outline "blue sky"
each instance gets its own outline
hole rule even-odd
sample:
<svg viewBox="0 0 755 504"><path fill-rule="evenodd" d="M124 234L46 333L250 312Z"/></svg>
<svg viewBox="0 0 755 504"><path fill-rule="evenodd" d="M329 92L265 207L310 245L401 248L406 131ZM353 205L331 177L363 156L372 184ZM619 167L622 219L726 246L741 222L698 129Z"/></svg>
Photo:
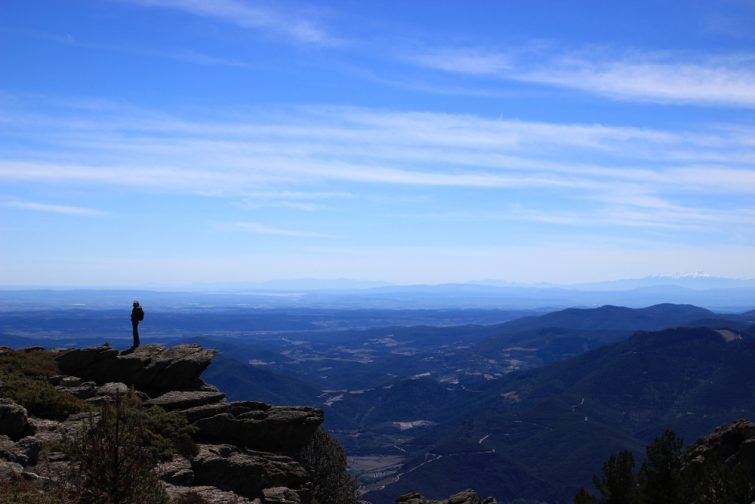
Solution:
<svg viewBox="0 0 755 504"><path fill-rule="evenodd" d="M0 285L121 286L260 281L293 278L352 278L409 283L438 283L485 279L565 283L700 271L734 277L755 277L755 2L750 0L686 1L359 1L317 2L230 0L128 0L0 1Z"/></svg>

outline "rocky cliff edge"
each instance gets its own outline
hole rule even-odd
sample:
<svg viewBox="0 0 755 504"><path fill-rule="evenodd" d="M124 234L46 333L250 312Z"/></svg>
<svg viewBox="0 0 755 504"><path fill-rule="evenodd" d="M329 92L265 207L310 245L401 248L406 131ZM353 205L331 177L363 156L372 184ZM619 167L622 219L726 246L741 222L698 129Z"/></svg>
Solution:
<svg viewBox="0 0 755 504"><path fill-rule="evenodd" d="M314 482L297 455L308 444L323 421L323 410L304 406L277 406L255 401L227 401L223 392L201 380L200 376L218 352L191 344L168 347L152 344L121 352L107 346L51 351L59 373L45 378L57 390L94 406L114 402L128 394L136 395L145 409L157 406L166 411L179 413L190 423L194 448L190 454L177 455L156 465L155 470L161 484L173 502L204 502L212 504L311 504ZM66 473L73 463L68 454L59 450L64 441L90 429L100 414L95 406L90 412L72 414L61 420L41 419L28 414L24 407L4 396L4 385L0 378L0 482L19 479L44 487L44 483ZM493 498L482 499L473 490L466 490L441 501L429 500L416 493L401 496L395 504L496 504ZM44 352L41 347L15 351L0 346L0 354Z"/></svg>
<svg viewBox="0 0 755 504"><path fill-rule="evenodd" d="M115 397L132 391L140 397L145 406L159 406L165 410L183 413L193 427L194 454L187 457L178 455L156 466L156 471L169 495L177 502L185 494L199 495L209 503L251 503L310 504L312 484L309 473L294 456L309 441L324 419L321 409L300 406L284 407L249 401L228 402L224 394L201 380L200 376L217 352L187 343L169 348L159 345L145 345L132 351L120 352L107 346L55 351L57 364L61 374L50 377L49 381L57 389L92 404L113 401ZM29 481L43 480L67 463L66 454L55 450L63 437L86 428L87 419L99 413L78 413L60 421L30 417L26 409L4 396L0 380L0 478L20 477ZM46 453L43 465L40 453Z"/></svg>

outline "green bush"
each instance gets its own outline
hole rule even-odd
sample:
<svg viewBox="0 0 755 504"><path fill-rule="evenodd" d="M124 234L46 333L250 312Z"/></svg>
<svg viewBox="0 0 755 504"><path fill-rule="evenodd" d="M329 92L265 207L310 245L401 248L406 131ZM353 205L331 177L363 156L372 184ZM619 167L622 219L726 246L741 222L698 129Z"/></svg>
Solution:
<svg viewBox="0 0 755 504"><path fill-rule="evenodd" d="M54 420L64 420L69 414L96 410L92 405L66 392L58 390L49 383L49 378L59 373L54 353L38 350L14 350L4 349L0 355L0 381L2 385L2 395L12 399L26 408L31 415Z"/></svg>
<svg viewBox="0 0 755 504"><path fill-rule="evenodd" d="M8 480L0 480L0 504L66 504L66 500L56 492L47 489L43 490L36 487L30 482L20 478L13 478Z"/></svg>
<svg viewBox="0 0 755 504"><path fill-rule="evenodd" d="M0 373L17 374L26 376L46 379L54 375L59 373L57 364L55 361L55 354L37 348L16 350L3 348L0 354Z"/></svg>
<svg viewBox="0 0 755 504"><path fill-rule="evenodd" d="M189 458L197 453L198 449L191 436L196 433L197 428L189 424L185 416L175 412L167 412L156 405L147 409L136 409L135 414L140 415L148 434L148 446L154 455L161 460L167 460L177 453Z"/></svg>
<svg viewBox="0 0 755 504"><path fill-rule="evenodd" d="M314 433L312 440L298 453L298 458L311 475L314 485L313 494L314 502L333 504L357 504L356 492L357 488L356 480L346 472L347 464L346 454L340 444L330 436L327 430L322 428Z"/></svg>
<svg viewBox="0 0 755 504"><path fill-rule="evenodd" d="M146 406L137 395L131 392L115 398L122 415L131 423L139 425L143 434L142 444L156 460L169 460L177 453L189 458L197 453L198 449L191 436L196 432L197 428L191 425L183 414L176 412L168 412L158 406ZM112 407L106 404L105 408Z"/></svg>
<svg viewBox="0 0 755 504"><path fill-rule="evenodd" d="M72 474L68 480L69 492L76 496L78 504L167 504L169 499L159 482L154 470L155 458L145 445L149 437L149 433L140 415L134 414L133 399L117 396L114 403L103 405L101 414L96 422L92 416L90 428L69 443L68 450L71 457L76 463L72 465Z"/></svg>

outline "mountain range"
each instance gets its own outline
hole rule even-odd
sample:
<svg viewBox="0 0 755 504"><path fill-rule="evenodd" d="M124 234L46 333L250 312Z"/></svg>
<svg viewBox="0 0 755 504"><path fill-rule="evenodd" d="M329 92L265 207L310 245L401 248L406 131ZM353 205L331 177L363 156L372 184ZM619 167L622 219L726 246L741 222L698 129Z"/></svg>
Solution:
<svg viewBox="0 0 755 504"><path fill-rule="evenodd" d="M754 384L750 366L755 353L755 310L728 314L691 305L666 303L640 308L608 305L552 311L412 310L255 309L235 306L189 309L152 309L144 323L146 341L166 343L192 342L221 351L202 377L225 392L231 400L261 400L276 404L304 404L323 408L327 427L346 448L353 472L358 475L366 497L375 504L391 503L404 491L419 491L430 498L442 498L467 486L503 502L520 497L556 503L569 502L578 488L587 485L609 454L627 447L641 458L643 447L666 428L672 428L689 441L721 424L743 417L755 418ZM82 309L46 310L38 307L33 310L0 312L0 343L12 346L81 346L107 338L115 345L128 346L128 316L121 310Z"/></svg>
<svg viewBox="0 0 755 504"><path fill-rule="evenodd" d="M642 458L642 447L666 429L671 429L689 441L721 424L739 419L755 417L755 375L751 372L755 351L755 331L752 326L746 331L688 327L649 332L639 332L627 339L543 368L512 374L482 390L474 403L463 405L465 415L403 446L413 454L398 472L400 478L367 495L376 503L387 502L391 495L412 489L432 495L443 494L448 488L448 478L438 478L437 474L452 474L466 484L502 500L524 497L554 502L569 502L579 487L589 486L591 476L610 453L626 448ZM461 405L447 404L448 411L457 411Z"/></svg>
<svg viewBox="0 0 755 504"><path fill-rule="evenodd" d="M139 298L146 305L175 310L238 306L252 308L395 309L458 309L467 308L490 309L555 309L578 306L593 307L610 304L637 308L661 303L692 304L722 311L739 311L752 307L752 300L755 295L755 279L740 279L697 274L693 275L661 276L578 284L522 284L492 280L462 283L423 285L397 285L388 283L345 279L327 280L314 279L282 280L256 283L206 284L175 287L134 287L115 289L47 288L6 288L0 290L0 311L59 307L119 308L125 299Z"/></svg>

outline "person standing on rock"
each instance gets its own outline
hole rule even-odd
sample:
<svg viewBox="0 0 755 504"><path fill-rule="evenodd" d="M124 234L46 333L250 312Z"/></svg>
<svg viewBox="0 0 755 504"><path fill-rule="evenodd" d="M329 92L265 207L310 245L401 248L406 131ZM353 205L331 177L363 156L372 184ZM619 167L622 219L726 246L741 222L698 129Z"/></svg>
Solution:
<svg viewBox="0 0 755 504"><path fill-rule="evenodd" d="M140 343L138 331L138 326L139 322L143 320L144 316L144 312L138 300L134 300L131 314L131 318L133 331L133 348L138 347Z"/></svg>

